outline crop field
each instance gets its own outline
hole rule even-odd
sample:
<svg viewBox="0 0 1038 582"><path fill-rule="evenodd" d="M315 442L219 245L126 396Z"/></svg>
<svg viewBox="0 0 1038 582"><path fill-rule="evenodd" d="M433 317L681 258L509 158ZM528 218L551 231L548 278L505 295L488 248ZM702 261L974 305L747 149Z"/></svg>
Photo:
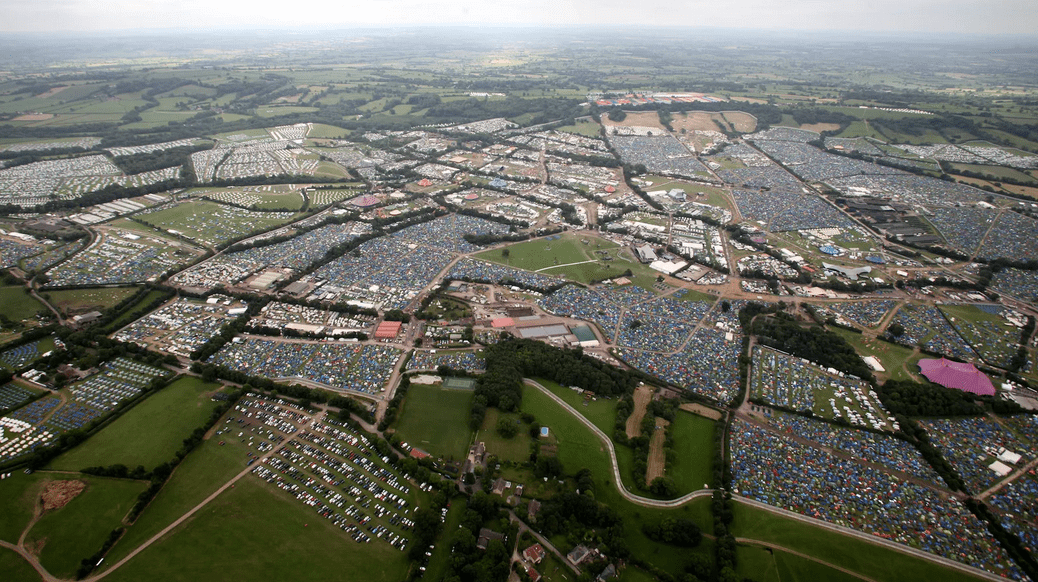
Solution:
<svg viewBox="0 0 1038 582"><path fill-rule="evenodd" d="M435 455L448 459L464 459L473 436L468 424L474 392L467 390L451 390L436 386L412 385L409 389L396 426L396 432L406 443Z"/></svg>
<svg viewBox="0 0 1038 582"><path fill-rule="evenodd" d="M116 305L137 291L137 287L115 287L109 288L58 290L47 291L43 296L48 302L65 315L78 314L95 310L103 311Z"/></svg>
<svg viewBox="0 0 1038 582"><path fill-rule="evenodd" d="M712 131L716 132L727 131L731 129L731 127L723 115L719 113L701 112L680 112L672 115L671 124L678 133L682 130L691 131Z"/></svg>
<svg viewBox="0 0 1038 582"><path fill-rule="evenodd" d="M44 514L28 533L25 544L36 547L42 565L55 576L71 578L80 565L80 561L96 552L114 528L120 526L122 520L146 486L145 482L127 480L76 476L76 480L84 481L87 485L86 489L62 508Z"/></svg>
<svg viewBox="0 0 1038 582"><path fill-rule="evenodd" d="M192 519L146 550L107 578L115 582L157 578L173 581L213 580L242 581L290 580L324 582L329 580L391 582L403 579L407 568L406 555L385 543L357 544L336 526L293 498L288 493L267 485L257 478L250 475L225 492ZM199 548L206 548L215 559L197 560Z"/></svg>
<svg viewBox="0 0 1038 582"><path fill-rule="evenodd" d="M53 463L53 468L74 471L93 466L120 464L132 468L142 464L147 470L172 459L184 440L208 419L215 405L210 395L220 388L219 384L204 382L191 376L179 379L135 406L86 442L57 458Z"/></svg>

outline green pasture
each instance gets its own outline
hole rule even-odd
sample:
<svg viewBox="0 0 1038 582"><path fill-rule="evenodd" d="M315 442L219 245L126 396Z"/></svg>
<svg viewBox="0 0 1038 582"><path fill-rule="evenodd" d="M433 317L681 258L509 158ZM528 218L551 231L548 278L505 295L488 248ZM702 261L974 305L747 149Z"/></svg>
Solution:
<svg viewBox="0 0 1038 582"><path fill-rule="evenodd" d="M357 544L344 532L287 493L249 475L211 502L192 518L109 576L113 582L152 579L192 582L198 580L217 581L284 580L325 582L332 579L350 582L395 582L404 578L408 567L407 555L378 539L369 544ZM204 548L208 559L197 560L200 548Z"/></svg>
<svg viewBox="0 0 1038 582"><path fill-rule="evenodd" d="M121 479L75 476L75 480L81 480L87 483L86 489L62 508L44 514L28 533L25 544L42 546L39 555L41 563L50 573L63 578L72 578L79 566L82 559L90 556L99 550L113 529L120 526L123 519L136 501L137 497L148 485L144 482ZM49 475L54 480L65 479L66 475Z"/></svg>
<svg viewBox="0 0 1038 582"><path fill-rule="evenodd" d="M436 386L412 384L402 405L398 420L395 427L397 435L408 444L444 458L457 460L465 458L472 438L472 432L468 427L474 392L467 390L451 390Z"/></svg>
<svg viewBox="0 0 1038 582"><path fill-rule="evenodd" d="M220 384L206 382L194 377L182 377L138 404L84 443L60 456L52 464L53 468L74 471L88 467L122 464L132 469L140 464L149 470L163 462L170 461L194 429L202 426L216 406L210 395L221 388Z"/></svg>
<svg viewBox="0 0 1038 582"><path fill-rule="evenodd" d="M137 291L138 287L107 287L105 288L58 290L47 291L43 295L51 305L66 315L98 310L102 311L111 308Z"/></svg>
<svg viewBox="0 0 1038 582"><path fill-rule="evenodd" d="M38 314L48 313L47 308L28 293L28 288L20 286L5 286L0 288L0 303L3 307L3 314L13 321L22 321L34 318Z"/></svg>
<svg viewBox="0 0 1038 582"><path fill-rule="evenodd" d="M706 485L713 485L713 471L715 422L686 411L678 410L670 427L670 432L673 442L674 460L666 475L672 478L682 494L701 489Z"/></svg>

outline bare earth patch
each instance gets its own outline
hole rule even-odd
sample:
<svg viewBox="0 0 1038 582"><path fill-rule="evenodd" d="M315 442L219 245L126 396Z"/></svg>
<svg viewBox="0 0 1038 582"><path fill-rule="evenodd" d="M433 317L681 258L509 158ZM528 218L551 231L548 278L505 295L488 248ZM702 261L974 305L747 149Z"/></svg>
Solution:
<svg viewBox="0 0 1038 582"><path fill-rule="evenodd" d="M757 120L753 115L739 111L728 111L721 113L727 122L728 121L735 131L742 133L750 133L756 130L757 124Z"/></svg>
<svg viewBox="0 0 1038 582"><path fill-rule="evenodd" d="M12 119L12 121L36 121L47 120L52 118L55 116L52 114L37 113L39 114L27 114L21 115Z"/></svg>
<svg viewBox="0 0 1038 582"><path fill-rule="evenodd" d="M648 112L627 112L625 119L620 122L610 120L607 115L603 115L601 119L603 124L608 127L614 126L633 127L650 127L659 129L662 133L666 131L660 123L658 113L654 111Z"/></svg>
<svg viewBox="0 0 1038 582"><path fill-rule="evenodd" d="M716 410L699 404L691 403L682 403L679 408L681 409L715 421L720 419L722 417L722 413Z"/></svg>
<svg viewBox="0 0 1038 582"><path fill-rule="evenodd" d="M672 120L671 124L678 132L682 129L689 131L721 131L726 130L723 119L717 114L706 112L688 112L686 116L680 113L672 114ZM719 126L715 119L721 122L721 126Z"/></svg>
<svg viewBox="0 0 1038 582"><path fill-rule="evenodd" d="M657 416L656 421L656 427L650 442L650 448L647 461L646 480L646 485L650 485L654 479L665 475L666 459L664 445L666 434L666 428L670 422L666 420Z"/></svg>
<svg viewBox="0 0 1038 582"><path fill-rule="evenodd" d="M641 435L641 423L646 411L648 403L651 401L652 391L648 386L642 385L635 389L633 396L634 404L634 408L627 420L626 431L628 438L635 438Z"/></svg>
<svg viewBox="0 0 1038 582"><path fill-rule="evenodd" d="M65 481L51 481L46 484L41 495L41 499L44 512L59 509L63 507L84 491L86 487L86 483L82 481L72 480Z"/></svg>
<svg viewBox="0 0 1038 582"><path fill-rule="evenodd" d="M812 131L816 132L829 131L835 131L840 129L840 126L838 124L828 123L818 123L814 124L804 124L800 126L800 129Z"/></svg>

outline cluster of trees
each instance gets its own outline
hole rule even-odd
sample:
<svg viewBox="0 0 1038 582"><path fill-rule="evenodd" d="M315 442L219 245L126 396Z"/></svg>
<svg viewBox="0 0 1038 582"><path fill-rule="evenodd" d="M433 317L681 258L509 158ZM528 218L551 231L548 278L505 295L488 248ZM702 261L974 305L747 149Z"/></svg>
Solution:
<svg viewBox="0 0 1038 582"><path fill-rule="evenodd" d="M935 384L906 381L889 380L877 389L877 393L887 410L894 414L913 416L979 415L984 413L985 407L997 413L1012 413L1022 411L1018 404L998 398L978 396L957 390L945 388ZM979 400L984 406L977 404Z"/></svg>
<svg viewBox="0 0 1038 582"><path fill-rule="evenodd" d="M986 522L989 531L992 535L1007 552L1013 560L1025 573L1027 577L1033 580L1038 579L1038 561L1030 550L1016 534L1005 529L1000 518L993 513L984 502L969 497L964 503L981 521Z"/></svg>
<svg viewBox="0 0 1038 582"><path fill-rule="evenodd" d="M642 529L646 536L655 541L681 547L692 548L696 547L702 542L702 533L697 525L690 519L683 517L669 517L664 519L660 523L648 524L643 524Z"/></svg>
<svg viewBox="0 0 1038 582"><path fill-rule="evenodd" d="M760 317L754 320L750 330L752 334L756 335L760 343L799 357L805 358L824 367L830 367L869 381L874 381L874 375L854 349L843 337L818 325L802 326L788 313L780 312L768 317Z"/></svg>
<svg viewBox="0 0 1038 582"><path fill-rule="evenodd" d="M510 554L508 548L512 547L518 530L516 525L508 525L505 532L505 540L491 540L484 552L476 546L480 529L486 524L501 529L503 511L500 505L500 500L479 490L467 500L467 506L460 527L450 538L451 554L447 572L443 578L444 582L504 582L509 574Z"/></svg>
<svg viewBox="0 0 1038 582"><path fill-rule="evenodd" d="M550 537L559 534L565 534L575 540L582 540L588 535L593 535L602 541L598 546L599 551L613 558L626 559L630 554L624 535L622 519L613 509L596 501L592 489L588 489L581 492L560 492L543 503L537 517L537 527L543 535ZM585 475L585 480L591 478Z"/></svg>

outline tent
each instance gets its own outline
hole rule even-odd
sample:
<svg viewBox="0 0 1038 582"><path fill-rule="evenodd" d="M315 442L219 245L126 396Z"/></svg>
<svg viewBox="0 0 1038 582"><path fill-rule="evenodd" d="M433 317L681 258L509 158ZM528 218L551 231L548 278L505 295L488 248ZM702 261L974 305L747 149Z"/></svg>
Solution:
<svg viewBox="0 0 1038 582"><path fill-rule="evenodd" d="M995 389L990 380L972 364L955 362L945 358L920 360L919 365L922 374L930 381L948 388L952 388L979 395L995 395Z"/></svg>

